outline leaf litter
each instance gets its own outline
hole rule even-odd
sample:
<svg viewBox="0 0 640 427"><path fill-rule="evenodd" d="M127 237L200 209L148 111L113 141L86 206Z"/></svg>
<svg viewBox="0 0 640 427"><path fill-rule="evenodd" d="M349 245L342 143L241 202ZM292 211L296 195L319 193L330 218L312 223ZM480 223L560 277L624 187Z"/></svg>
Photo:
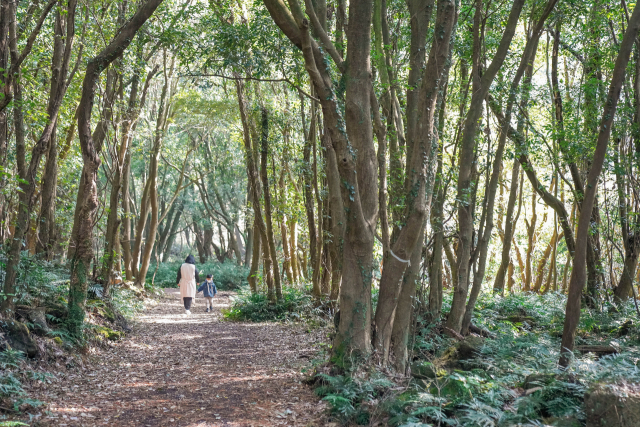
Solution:
<svg viewBox="0 0 640 427"><path fill-rule="evenodd" d="M309 363L307 359L319 350L320 345L326 338L326 330L306 328L303 324L229 322L222 319L221 309L229 306L232 292L219 292L214 301L214 312L206 313L204 299L197 298L189 316L185 316L177 289L166 289L164 297L153 307L137 316L133 324L133 331L123 340L112 346L98 349L88 362L57 368L49 384L33 383L27 389L31 397L46 402L45 406L29 411L19 418L34 427L55 426L65 427L118 426L174 426L197 427L222 426L254 427L269 426L327 426L326 404L320 401L311 388L303 383L302 369Z"/></svg>

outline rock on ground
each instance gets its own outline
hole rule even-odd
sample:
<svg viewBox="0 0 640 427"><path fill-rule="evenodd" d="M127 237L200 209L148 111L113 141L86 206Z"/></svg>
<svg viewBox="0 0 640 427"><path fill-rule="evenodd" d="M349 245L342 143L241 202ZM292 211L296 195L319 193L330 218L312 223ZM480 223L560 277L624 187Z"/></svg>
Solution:
<svg viewBox="0 0 640 427"><path fill-rule="evenodd" d="M25 324L14 320L7 320L3 326L5 332L5 336L9 344L14 350L18 350L24 352L28 357L33 358L39 355L39 350L36 342L33 337L32 338L28 328Z"/></svg>
<svg viewBox="0 0 640 427"><path fill-rule="evenodd" d="M636 427L640 426L640 387L637 385L619 384L598 384L589 391L585 396L585 410L587 417L587 427Z"/></svg>

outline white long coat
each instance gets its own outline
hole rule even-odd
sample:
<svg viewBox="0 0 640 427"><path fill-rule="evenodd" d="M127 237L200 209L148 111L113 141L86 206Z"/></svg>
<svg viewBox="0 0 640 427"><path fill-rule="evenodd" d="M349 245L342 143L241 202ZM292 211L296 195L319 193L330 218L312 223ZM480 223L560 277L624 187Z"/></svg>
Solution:
<svg viewBox="0 0 640 427"><path fill-rule="evenodd" d="M196 292L196 280L195 276L196 270L196 265L188 263L183 263L181 267L181 279L179 284L180 288L180 294L182 298L188 297L195 298Z"/></svg>

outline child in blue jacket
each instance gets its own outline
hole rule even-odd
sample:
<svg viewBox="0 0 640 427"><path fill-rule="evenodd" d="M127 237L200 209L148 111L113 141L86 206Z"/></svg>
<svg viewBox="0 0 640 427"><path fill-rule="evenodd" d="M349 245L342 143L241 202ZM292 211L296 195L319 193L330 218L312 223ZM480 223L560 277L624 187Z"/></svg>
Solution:
<svg viewBox="0 0 640 427"><path fill-rule="evenodd" d="M213 312L213 298L217 293L217 289L214 282L212 280L212 276L213 275L209 274L204 282L200 286L197 290L198 293L202 292L207 304L206 312Z"/></svg>

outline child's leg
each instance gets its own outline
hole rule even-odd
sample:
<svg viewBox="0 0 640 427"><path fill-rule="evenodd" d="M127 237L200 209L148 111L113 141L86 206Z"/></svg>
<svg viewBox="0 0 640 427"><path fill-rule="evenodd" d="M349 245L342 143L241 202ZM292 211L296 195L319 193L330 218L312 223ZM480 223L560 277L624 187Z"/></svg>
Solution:
<svg viewBox="0 0 640 427"><path fill-rule="evenodd" d="M207 302L207 307L209 308L213 308L213 299L212 297L208 297L206 298Z"/></svg>

